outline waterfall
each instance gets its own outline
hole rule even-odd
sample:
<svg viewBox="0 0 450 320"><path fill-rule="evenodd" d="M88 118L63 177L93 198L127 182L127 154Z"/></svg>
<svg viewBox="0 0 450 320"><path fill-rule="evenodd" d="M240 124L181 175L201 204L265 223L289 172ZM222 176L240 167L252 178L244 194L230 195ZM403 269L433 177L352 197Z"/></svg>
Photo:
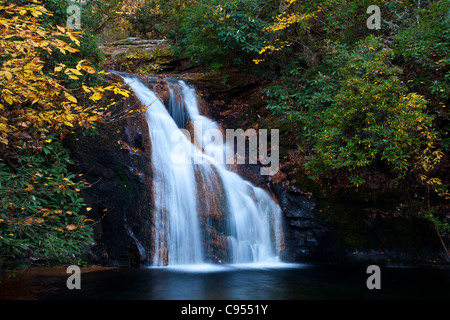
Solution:
<svg viewBox="0 0 450 320"><path fill-rule="evenodd" d="M210 132L219 132L218 124L200 113L195 89L181 80L169 80L170 100L167 107L152 89L135 76L120 74L124 80L132 89L142 104L148 106L146 114L152 145L152 164L154 172L153 186L154 190L154 219L153 223L154 243L152 262L154 266L179 265L209 263L248 263L277 262L280 251L281 235L280 208L267 191L253 185L229 169L225 163L225 151L228 146Z"/></svg>

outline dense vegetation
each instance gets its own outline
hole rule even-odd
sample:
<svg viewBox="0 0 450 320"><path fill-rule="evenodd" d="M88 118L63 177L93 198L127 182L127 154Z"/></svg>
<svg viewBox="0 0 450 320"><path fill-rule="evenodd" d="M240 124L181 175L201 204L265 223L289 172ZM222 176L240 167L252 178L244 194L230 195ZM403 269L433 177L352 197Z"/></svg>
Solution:
<svg viewBox="0 0 450 320"><path fill-rule="evenodd" d="M109 116L101 97L105 91L128 95L116 86L103 87L101 74L97 72L103 60L97 39L108 41L118 36L136 35L169 38L174 53L209 72L222 75L225 84L230 69L257 77L264 86L263 92L267 110L290 138L282 153L286 158L277 180L299 169L319 184L331 181L336 189L360 189L369 193L401 189L404 197L398 201L397 211L427 218L444 237L449 231L448 123L450 26L448 16L450 1L382 0L173 0L125 0L76 2L82 11L82 32L66 29L68 1L62 0L0 0L0 270L12 269L21 263L28 264L40 259L57 263L79 261L85 245L91 242L92 230L85 206L78 192L87 185L77 174L69 172L70 156L60 141L72 130L90 130ZM366 11L371 4L381 8L381 30L368 29L366 22L371 14ZM104 28L117 28L108 36Z"/></svg>
<svg viewBox="0 0 450 320"><path fill-rule="evenodd" d="M450 89L449 60L450 40L449 1L409 1L401 0L385 1L301 0L271 1L251 0L173 1L147 0L129 20L133 30L141 34L155 33L172 39L174 51L190 59L192 65L199 65L225 76L230 69L255 75L265 84L264 93L268 108L275 118L281 119L290 134L296 137L281 174L300 169L317 182L332 181L336 189L360 189L375 193L380 191L399 190L404 194L396 211L426 217L444 234L448 233L448 202L450 195L448 189L448 101ZM381 29L368 29L367 21L373 12L366 13L369 5L378 5L381 13Z"/></svg>
<svg viewBox="0 0 450 320"><path fill-rule="evenodd" d="M101 103L104 91L112 91L125 95L129 93L115 85L105 87L101 85L101 77L96 68L101 60L99 48L91 35L80 32L73 32L65 27L67 2L48 1L43 5L37 1L4 1L0 2L0 205L0 271L10 270L39 261L53 263L80 262L85 246L92 242L92 220L85 217L88 210L78 192L87 186L79 175L69 172L68 166L71 162L69 152L61 144L66 135L75 130L93 130L96 124L109 118L105 103Z"/></svg>

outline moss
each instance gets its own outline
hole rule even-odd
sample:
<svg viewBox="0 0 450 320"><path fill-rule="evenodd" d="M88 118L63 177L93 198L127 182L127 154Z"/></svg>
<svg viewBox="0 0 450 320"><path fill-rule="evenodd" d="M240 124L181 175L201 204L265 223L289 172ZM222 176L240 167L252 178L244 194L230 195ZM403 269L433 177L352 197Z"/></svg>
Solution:
<svg viewBox="0 0 450 320"><path fill-rule="evenodd" d="M157 46L149 45L131 45L127 48L120 49L122 52L118 53L114 58L112 57L105 63L104 68L124 71L132 73L149 74L154 74L173 69L176 64L177 57L175 55L166 45L155 45ZM107 51L111 49L106 48L103 50Z"/></svg>

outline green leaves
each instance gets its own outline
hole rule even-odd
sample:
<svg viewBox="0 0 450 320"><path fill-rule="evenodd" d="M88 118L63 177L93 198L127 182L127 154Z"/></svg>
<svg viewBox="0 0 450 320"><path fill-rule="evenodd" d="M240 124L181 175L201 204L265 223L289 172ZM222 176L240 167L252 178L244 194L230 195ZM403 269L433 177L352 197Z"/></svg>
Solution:
<svg viewBox="0 0 450 320"><path fill-rule="evenodd" d="M393 47L396 57L402 59L408 68L414 70L414 77L408 77L407 85L413 90L419 90L438 98L442 101L449 100L450 84L450 76L448 71L449 65L450 37L450 21L448 18L448 8L450 4L449 0L430 2L425 8L417 9L414 13L415 21L411 21L402 31L395 35L395 43Z"/></svg>
<svg viewBox="0 0 450 320"><path fill-rule="evenodd" d="M381 47L377 38L370 36L351 47L347 45L329 45L328 59L322 62L322 67L308 70L301 80L293 81L292 72L281 78L278 84L265 88L265 93L269 100L268 108L277 116L282 116L284 120L296 127L301 138L302 147L311 149L304 167L313 178L342 171L347 172L348 181L355 186L362 186L366 181L361 173L370 174L381 169L396 179L400 179L419 166L427 166L426 162L418 160L423 153L429 154L433 152L438 137L432 128L433 117L427 113L427 99L415 93L408 93L406 87L400 80L401 70L392 64L392 52Z"/></svg>
<svg viewBox="0 0 450 320"><path fill-rule="evenodd" d="M130 19L133 29L143 34L153 31L158 32L174 40L176 53L184 57L191 58L193 63L202 64L212 70L217 71L230 66L236 67L251 63L252 59L257 58L259 50L267 39L267 35L262 30L269 24L264 19L262 13L267 5L267 1L257 0L240 0L226 1L222 0L204 1L176 1L146 0L144 5ZM270 17L274 13L270 12Z"/></svg>
<svg viewBox="0 0 450 320"><path fill-rule="evenodd" d="M87 186L84 182L79 180L77 176L68 172L67 167L70 162L69 154L62 146L58 139L52 139L51 143L47 144L43 152L36 155L33 149L23 148L16 153L6 152L5 156L15 165L15 170L0 162L0 259L11 268L25 258L45 259L50 263L64 263L73 261L75 257L80 257L83 246L88 244L91 240L92 229L88 225L90 221L81 214L84 203L79 194L79 190ZM77 226L72 229L66 226Z"/></svg>
<svg viewBox="0 0 450 320"><path fill-rule="evenodd" d="M314 134L315 142L314 152L316 156L305 166L310 170L318 174L341 168L351 171L359 167L366 167L381 161L398 178L403 177L407 171L413 169L413 160L423 150L437 138L431 131L432 117L426 114L426 107L427 101L422 97L413 93L407 94L406 89L398 77L400 70L390 65L390 54L381 49L374 38L370 37L358 44L353 51L337 51L338 55L336 61L347 61L338 68L340 76L340 88L335 97L332 106L324 111L320 122L322 129ZM332 158L328 156L329 150L334 150Z"/></svg>

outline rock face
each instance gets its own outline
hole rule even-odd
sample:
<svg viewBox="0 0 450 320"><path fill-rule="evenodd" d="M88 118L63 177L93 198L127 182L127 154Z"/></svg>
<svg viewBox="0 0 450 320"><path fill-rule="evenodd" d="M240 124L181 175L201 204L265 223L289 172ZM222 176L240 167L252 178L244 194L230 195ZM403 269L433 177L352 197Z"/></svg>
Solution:
<svg viewBox="0 0 450 320"><path fill-rule="evenodd" d="M151 245L151 233L152 191L151 187L152 173L150 158L151 144L145 114L141 113L137 116L123 119L119 121L99 126L97 132L90 134L71 134L65 139L65 144L71 152L71 157L74 162L71 170L83 175L83 179L92 184L90 188L82 190L81 194L87 206L93 208L87 214L89 218L95 220L95 242L88 254L87 259L93 263L112 266L120 265L133 266L138 266L150 259L148 249ZM139 106L139 100L133 96L127 99L116 96L117 110L124 110L131 106ZM111 82L118 82L122 80L110 75Z"/></svg>
<svg viewBox="0 0 450 320"><path fill-rule="evenodd" d="M321 241L329 231L327 221L315 211L316 205L316 201L308 194L298 189L294 190L290 190L280 184L274 185L274 190L277 197L284 216L285 222L284 228L285 244L286 249L283 255L283 259L289 261L306 261L317 258L317 254Z"/></svg>

